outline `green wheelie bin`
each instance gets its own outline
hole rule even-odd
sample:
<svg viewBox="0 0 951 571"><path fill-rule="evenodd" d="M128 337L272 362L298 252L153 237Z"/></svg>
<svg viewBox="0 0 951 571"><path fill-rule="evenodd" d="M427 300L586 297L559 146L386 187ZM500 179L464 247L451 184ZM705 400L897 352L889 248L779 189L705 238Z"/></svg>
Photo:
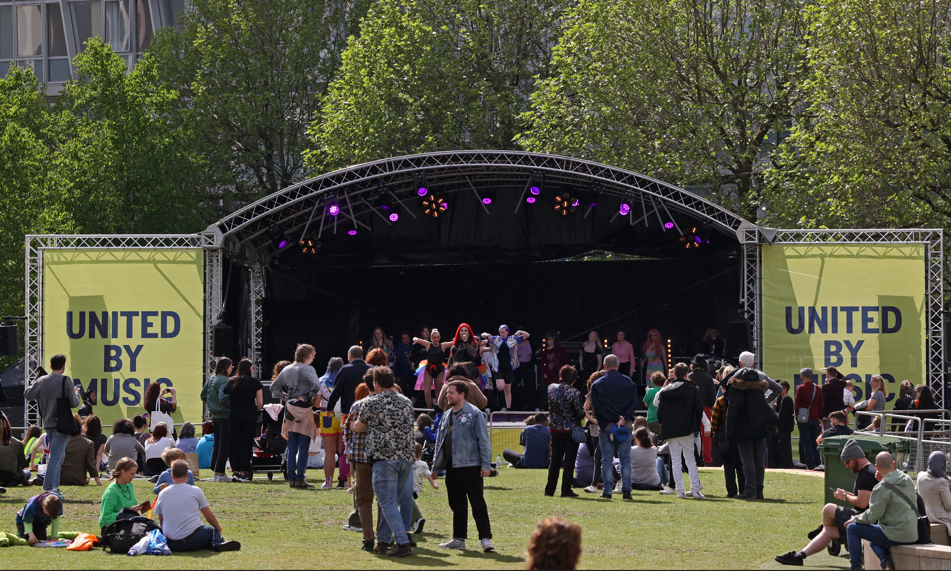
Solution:
<svg viewBox="0 0 951 571"><path fill-rule="evenodd" d="M910 452L910 441L888 436L882 436L865 433L857 433L852 435L837 436L824 439L818 450L825 456L825 503L832 503L845 507L851 507L850 503L835 499L833 493L835 489L841 488L851 492L854 486L855 476L840 459L840 454L847 441L854 439L864 452L868 460L873 463L877 454L883 451L888 451L895 457L896 463L899 467Z"/></svg>

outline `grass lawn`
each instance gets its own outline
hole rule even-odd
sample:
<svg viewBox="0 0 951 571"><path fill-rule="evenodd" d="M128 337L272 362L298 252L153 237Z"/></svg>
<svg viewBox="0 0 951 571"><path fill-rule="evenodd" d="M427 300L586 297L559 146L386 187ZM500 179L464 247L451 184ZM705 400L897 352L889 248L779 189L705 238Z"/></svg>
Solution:
<svg viewBox="0 0 951 571"><path fill-rule="evenodd" d="M577 522L584 528L581 568L621 568L730 569L775 568L773 556L805 545L805 534L817 524L823 496L822 478L782 473L766 473L766 501L748 502L726 499L722 471L701 469L707 501L681 500L651 492L634 492L634 501L600 500L590 493L574 499L549 498L542 495L546 471L502 469L498 477L488 480L486 492L497 553L487 554L477 551L447 553L437 547L451 534L451 515L444 490L425 489L418 503L427 521L424 535L414 537L419 545L412 558L392 559L360 551L360 534L341 529L352 506L352 496L344 491L303 491L290 489L278 477L271 483L262 478L248 484L199 483L223 527L225 538L241 540L242 551L218 554L209 551L165 557L161 562L140 562L165 569L338 568L523 568L526 543L537 520L553 514ZM55 549L36 550L25 547L0 549L0 569L80 568L85 569L127 569L133 564L126 556L111 555L99 550L84 553ZM103 488L66 488L64 531L97 532L99 502ZM15 513L30 495L37 493L36 488L12 488L0 498L0 530L13 532ZM848 560L824 555L811 558L809 563L842 568ZM137 480L134 485L139 501L152 497L150 483ZM470 520L468 547L476 547L474 523Z"/></svg>

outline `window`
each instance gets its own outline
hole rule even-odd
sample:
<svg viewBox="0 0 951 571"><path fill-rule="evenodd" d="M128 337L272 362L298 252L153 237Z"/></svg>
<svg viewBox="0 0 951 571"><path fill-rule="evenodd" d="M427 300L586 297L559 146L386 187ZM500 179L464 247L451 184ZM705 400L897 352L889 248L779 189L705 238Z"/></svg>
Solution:
<svg viewBox="0 0 951 571"><path fill-rule="evenodd" d="M158 0L159 8L159 18L158 27L170 27L177 26L179 17L185 8L185 0Z"/></svg>
<svg viewBox="0 0 951 571"><path fill-rule="evenodd" d="M136 36L137 46L137 51L140 53L148 49L152 38L152 23L149 4L149 0L136 0L136 26L137 32Z"/></svg>
<svg viewBox="0 0 951 571"><path fill-rule="evenodd" d="M27 5L25 6L17 6L17 55L29 57L32 56L42 56L42 32L41 5Z"/></svg>
<svg viewBox="0 0 951 571"><path fill-rule="evenodd" d="M0 6L0 60L7 59L13 59L15 50L14 45L13 6ZM0 69L1 75L5 75L7 68Z"/></svg>
<svg viewBox="0 0 951 571"><path fill-rule="evenodd" d="M74 52L77 54L82 52L88 39L92 37L103 37L102 28L102 8L100 0L88 1L73 2L69 3L74 42Z"/></svg>
<svg viewBox="0 0 951 571"><path fill-rule="evenodd" d="M68 57L64 27L60 4L47 4L48 35L47 39L48 43L48 57Z"/></svg>
<svg viewBox="0 0 951 571"><path fill-rule="evenodd" d="M117 52L127 52L131 50L130 41L130 29L129 0L122 0L118 1L110 0L105 2L105 10L104 41L109 45Z"/></svg>

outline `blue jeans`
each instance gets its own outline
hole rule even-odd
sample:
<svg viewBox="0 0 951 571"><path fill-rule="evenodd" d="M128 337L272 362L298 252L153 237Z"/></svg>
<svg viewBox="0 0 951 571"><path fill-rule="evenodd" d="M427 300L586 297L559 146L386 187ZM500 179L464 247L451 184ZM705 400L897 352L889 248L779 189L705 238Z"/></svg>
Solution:
<svg viewBox="0 0 951 571"><path fill-rule="evenodd" d="M305 478L306 470L308 466L308 457L311 438L303 434L295 432L288 432L288 442L286 454L287 468L287 479L303 481Z"/></svg>
<svg viewBox="0 0 951 571"><path fill-rule="evenodd" d="M44 478L43 487L45 491L50 491L58 488L60 483L61 468L65 458L66 444L69 438L67 434L60 432L54 428L46 430L50 445L50 451L46 474Z"/></svg>
<svg viewBox="0 0 951 571"><path fill-rule="evenodd" d="M399 545L407 544L409 540L406 531L412 525L413 483L412 475L413 463L395 460L393 461L376 461L373 465L372 485L381 511L381 516L377 536L378 543L395 543Z"/></svg>
<svg viewBox="0 0 951 571"><path fill-rule="evenodd" d="M222 543L223 539L217 530L209 525L203 524L198 530L198 532L188 538L179 540L173 540L166 538L169 549L173 552L181 552L196 551L204 549L213 549L218 545Z"/></svg>
<svg viewBox="0 0 951 571"><path fill-rule="evenodd" d="M631 460L630 456L631 446L631 439L621 443L610 440L610 435L606 430L602 430L599 436L599 440L602 457L602 465L603 493L610 495L613 491L614 487L613 468L613 459L616 450L617 452L621 466L621 470L622 492L629 492L631 489Z"/></svg>
<svg viewBox="0 0 951 571"><path fill-rule="evenodd" d="M805 456L804 460L808 468L812 469L819 465L821 461L819 455L818 448L816 441L820 434L820 421L817 419L810 419L808 423L798 423L799 433L803 443L803 449Z"/></svg>
<svg viewBox="0 0 951 571"><path fill-rule="evenodd" d="M656 461L656 470L659 476L662 485L667 485L669 481L669 474L664 460L659 456Z"/></svg>
<svg viewBox="0 0 951 571"><path fill-rule="evenodd" d="M887 547L905 544L896 542L887 538L883 532L880 525L853 523L846 528L850 560L850 569L860 569L863 564L863 554L862 539L869 541L872 549L879 558L882 566L891 558Z"/></svg>

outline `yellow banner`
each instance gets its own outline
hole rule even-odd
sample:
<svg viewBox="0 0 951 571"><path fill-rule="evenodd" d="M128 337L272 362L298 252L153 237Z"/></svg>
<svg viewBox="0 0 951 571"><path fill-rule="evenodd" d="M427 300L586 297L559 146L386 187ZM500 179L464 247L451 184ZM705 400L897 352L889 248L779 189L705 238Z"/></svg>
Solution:
<svg viewBox="0 0 951 571"><path fill-rule="evenodd" d="M799 369L834 366L856 385L856 402L868 398L870 377L880 373L888 383L888 408L892 408L901 381L907 379L915 385L925 382L926 349L925 326L925 247L918 244L890 244L886 245L786 245L764 246L762 250L762 281L763 368L770 377L800 384Z"/></svg>
<svg viewBox="0 0 951 571"><path fill-rule="evenodd" d="M173 250L45 250L43 260L43 353L47 370L49 358L58 353L67 355L66 374L86 389L92 388L98 395L92 412L101 417L104 427L118 419L146 413L143 397L148 386L155 383L176 389L178 409L172 416L175 422L200 422L202 413L201 390L203 374L203 306L204 278L203 251L199 249Z"/></svg>

